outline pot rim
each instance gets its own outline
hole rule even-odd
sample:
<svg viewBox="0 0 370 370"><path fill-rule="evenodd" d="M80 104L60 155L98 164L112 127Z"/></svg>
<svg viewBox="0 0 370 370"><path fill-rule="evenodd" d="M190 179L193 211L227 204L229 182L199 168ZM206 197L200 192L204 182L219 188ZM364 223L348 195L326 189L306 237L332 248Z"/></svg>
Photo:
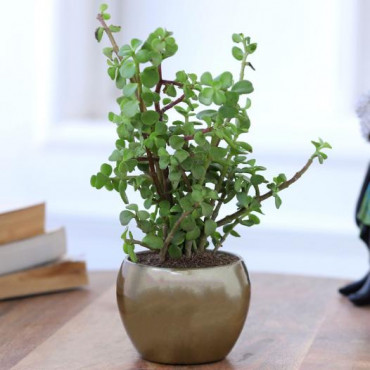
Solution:
<svg viewBox="0 0 370 370"><path fill-rule="evenodd" d="M229 264L225 265L218 266L196 267L183 268L175 267L167 267L153 266L140 263L136 263L129 260L129 256L128 255L124 258L123 263L127 263L131 265L133 265L137 267L144 268L157 269L171 271L177 271L198 270L202 270L220 268L229 268L232 266L236 265L237 263L244 262L244 259L238 254L232 252L224 251L218 251L218 253L222 253L227 254L234 256L238 258L238 260ZM140 251L135 254L138 254L147 253L147 251Z"/></svg>

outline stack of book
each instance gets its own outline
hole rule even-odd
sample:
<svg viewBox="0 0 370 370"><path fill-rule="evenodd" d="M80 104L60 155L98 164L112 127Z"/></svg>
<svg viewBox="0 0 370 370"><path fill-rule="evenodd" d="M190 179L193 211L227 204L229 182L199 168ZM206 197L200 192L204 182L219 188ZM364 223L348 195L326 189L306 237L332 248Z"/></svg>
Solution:
<svg viewBox="0 0 370 370"><path fill-rule="evenodd" d="M61 228L50 232L45 232L45 204L38 204L33 206L0 213L0 299L17 297L64 290L79 287L87 284L88 282L85 262L72 260L65 257L67 252L65 229Z"/></svg>

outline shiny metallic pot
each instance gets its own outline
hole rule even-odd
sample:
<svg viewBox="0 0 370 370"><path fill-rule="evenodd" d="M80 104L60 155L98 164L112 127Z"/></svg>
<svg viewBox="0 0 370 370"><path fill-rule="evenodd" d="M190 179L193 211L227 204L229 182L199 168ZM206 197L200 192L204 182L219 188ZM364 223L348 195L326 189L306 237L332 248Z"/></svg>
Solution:
<svg viewBox="0 0 370 370"><path fill-rule="evenodd" d="M136 264L125 259L119 271L117 282L117 301L121 317L126 330L130 338L137 350L144 359L155 362L170 364L197 364L217 361L225 358L232 348L239 336L244 324L248 311L250 300L250 283L247 270L243 261L240 257L239 260L229 265L216 267L181 269L163 268L153 267L141 264Z"/></svg>

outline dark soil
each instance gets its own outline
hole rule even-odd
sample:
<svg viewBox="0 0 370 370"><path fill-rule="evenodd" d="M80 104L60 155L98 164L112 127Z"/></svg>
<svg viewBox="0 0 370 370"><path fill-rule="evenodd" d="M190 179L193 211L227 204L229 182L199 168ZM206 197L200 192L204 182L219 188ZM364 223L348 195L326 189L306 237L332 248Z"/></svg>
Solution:
<svg viewBox="0 0 370 370"><path fill-rule="evenodd" d="M181 268L185 269L192 268L200 268L222 266L231 264L239 260L238 257L227 253L221 252L214 253L207 250L206 252L194 254L192 257L188 258L184 256L180 258L176 259L169 259L162 263L160 261L160 257L158 253L152 252L141 252L137 253L138 263L145 265L156 267L171 268Z"/></svg>

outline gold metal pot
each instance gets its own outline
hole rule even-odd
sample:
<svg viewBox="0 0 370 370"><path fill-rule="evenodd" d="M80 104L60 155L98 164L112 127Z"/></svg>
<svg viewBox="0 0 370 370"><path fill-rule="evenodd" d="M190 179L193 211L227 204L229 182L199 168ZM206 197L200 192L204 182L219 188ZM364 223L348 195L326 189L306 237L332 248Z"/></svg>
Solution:
<svg viewBox="0 0 370 370"><path fill-rule="evenodd" d="M117 284L117 301L122 321L129 336L137 350L144 359L154 362L170 364L197 364L217 361L225 358L232 348L239 336L244 324L248 311L250 300L250 283L247 270L243 260L239 257L238 261L226 266L185 269L158 268L131 262L126 258L123 262L118 275Z"/></svg>

